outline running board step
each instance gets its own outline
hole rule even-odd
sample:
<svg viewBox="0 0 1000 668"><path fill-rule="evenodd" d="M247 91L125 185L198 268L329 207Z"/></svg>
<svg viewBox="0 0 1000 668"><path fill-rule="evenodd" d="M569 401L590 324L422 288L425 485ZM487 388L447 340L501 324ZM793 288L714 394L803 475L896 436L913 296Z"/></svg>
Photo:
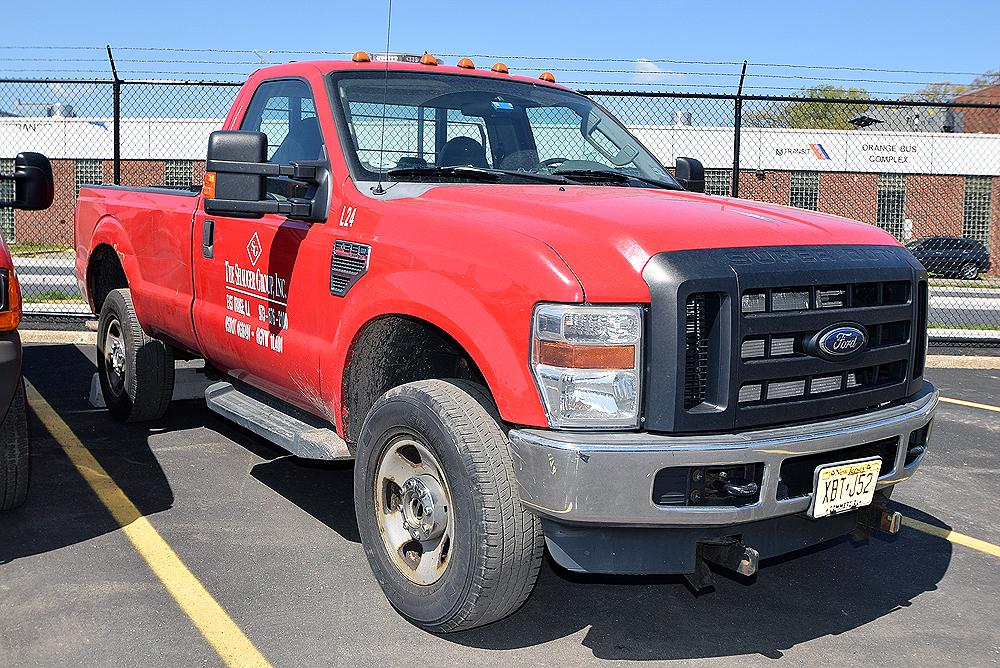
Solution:
<svg viewBox="0 0 1000 668"><path fill-rule="evenodd" d="M208 408L300 458L319 460L340 460L353 458L346 442L322 420L275 398L264 395L242 384L236 385L230 382L218 382L204 390Z"/></svg>

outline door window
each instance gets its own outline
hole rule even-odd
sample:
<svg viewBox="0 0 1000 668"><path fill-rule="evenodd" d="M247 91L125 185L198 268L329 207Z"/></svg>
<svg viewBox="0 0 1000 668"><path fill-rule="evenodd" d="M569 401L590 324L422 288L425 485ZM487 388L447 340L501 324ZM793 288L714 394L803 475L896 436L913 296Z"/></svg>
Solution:
<svg viewBox="0 0 1000 668"><path fill-rule="evenodd" d="M263 82L255 92L239 129L263 132L267 137L267 160L272 163L285 164L297 161L315 161L324 159L323 141L316 112L315 103L309 86L306 82L296 79ZM268 177L266 193L278 198L301 197L306 195L306 184L284 177Z"/></svg>

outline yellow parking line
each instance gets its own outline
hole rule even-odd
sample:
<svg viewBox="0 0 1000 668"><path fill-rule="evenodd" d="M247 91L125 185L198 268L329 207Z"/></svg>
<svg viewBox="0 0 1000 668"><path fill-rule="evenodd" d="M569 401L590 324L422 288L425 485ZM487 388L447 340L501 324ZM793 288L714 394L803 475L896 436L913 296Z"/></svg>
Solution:
<svg viewBox="0 0 1000 668"><path fill-rule="evenodd" d="M180 607L228 667L270 666L270 664L145 517L141 513L66 423L31 384L26 381L29 405L103 504L108 509L132 544Z"/></svg>
<svg viewBox="0 0 1000 668"><path fill-rule="evenodd" d="M940 397L940 401L942 402L965 406L989 411L1000 412L1000 406L978 403L944 397Z"/></svg>
<svg viewBox="0 0 1000 668"><path fill-rule="evenodd" d="M925 533L996 557L1000 557L1000 546L947 529L942 528L932 525L904 516L902 521L904 525Z"/></svg>

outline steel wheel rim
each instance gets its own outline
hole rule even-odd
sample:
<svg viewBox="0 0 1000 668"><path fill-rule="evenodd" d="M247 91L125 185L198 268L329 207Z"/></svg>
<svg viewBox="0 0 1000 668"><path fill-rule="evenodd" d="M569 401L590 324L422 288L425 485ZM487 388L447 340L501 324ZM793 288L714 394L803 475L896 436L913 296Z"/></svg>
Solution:
<svg viewBox="0 0 1000 668"><path fill-rule="evenodd" d="M974 279L978 273L977 268L970 263L963 267L963 278L968 279Z"/></svg>
<svg viewBox="0 0 1000 668"><path fill-rule="evenodd" d="M443 576L450 564L453 552L452 528L454 524L452 497L442 467L429 448L408 435L396 438L385 448L377 466L374 486L375 510L379 532L386 554L402 575L414 584L425 586L433 584Z"/></svg>
<svg viewBox="0 0 1000 668"><path fill-rule="evenodd" d="M112 318L109 322L105 333L103 351L106 372L109 388L114 396L121 396L124 390L126 377L125 360L125 350L124 339L120 323L117 318Z"/></svg>

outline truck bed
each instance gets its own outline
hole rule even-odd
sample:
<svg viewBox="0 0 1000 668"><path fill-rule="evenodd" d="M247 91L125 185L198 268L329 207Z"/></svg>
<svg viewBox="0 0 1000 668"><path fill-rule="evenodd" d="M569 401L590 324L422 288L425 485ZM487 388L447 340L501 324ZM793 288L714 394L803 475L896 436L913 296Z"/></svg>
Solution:
<svg viewBox="0 0 1000 668"><path fill-rule="evenodd" d="M115 186L86 186L80 189L75 219L76 273L84 294L93 308L94 300L86 274L91 250L111 248L119 256L133 294L136 311L148 333L154 336L168 334L167 338L194 350L197 344L190 317L179 319L177 313L190 313L193 290L191 265L193 216L198 206L200 193L166 188ZM120 239L128 239L132 247L122 247ZM112 234L116 228L124 229L125 234Z"/></svg>

